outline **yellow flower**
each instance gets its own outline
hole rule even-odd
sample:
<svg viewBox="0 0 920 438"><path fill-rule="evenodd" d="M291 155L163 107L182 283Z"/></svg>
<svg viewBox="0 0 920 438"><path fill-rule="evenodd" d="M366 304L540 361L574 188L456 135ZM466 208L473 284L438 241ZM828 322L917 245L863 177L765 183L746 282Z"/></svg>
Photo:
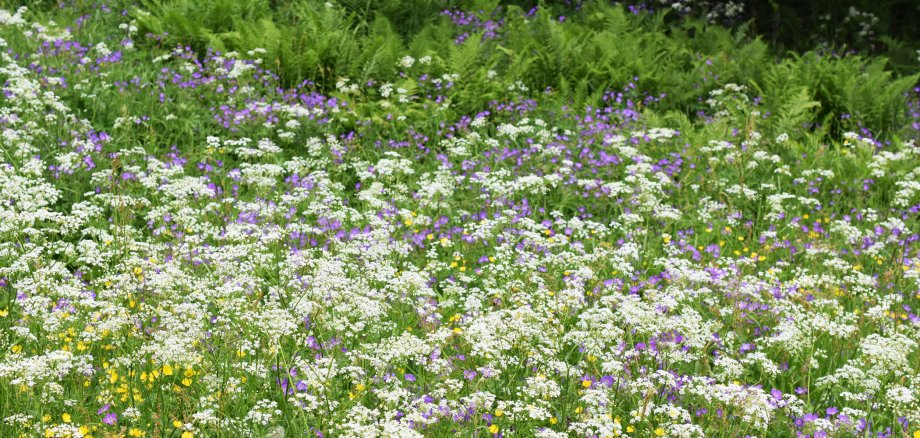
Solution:
<svg viewBox="0 0 920 438"><path fill-rule="evenodd" d="M496 409L495 412L495 416L497 417L501 417L503 414L503 410L501 409Z"/></svg>
<svg viewBox="0 0 920 438"><path fill-rule="evenodd" d="M144 432L137 428L133 428L129 431L129 435L133 437L142 437L144 434Z"/></svg>
<svg viewBox="0 0 920 438"><path fill-rule="evenodd" d="M662 436L665 434L665 430L663 428L659 427L660 428L656 428L654 432L656 436Z"/></svg>
<svg viewBox="0 0 920 438"><path fill-rule="evenodd" d="M163 367L163 375L170 376L173 374L173 369L169 364L165 364Z"/></svg>
<svg viewBox="0 0 920 438"><path fill-rule="evenodd" d="M62 421L65 423L70 423L72 419L71 420L71 415L67 413L64 413L62 416Z"/></svg>
<svg viewBox="0 0 920 438"><path fill-rule="evenodd" d="M589 380L586 379L582 381L582 385L584 388L588 388L591 386L592 382Z"/></svg>
<svg viewBox="0 0 920 438"><path fill-rule="evenodd" d="M189 386L193 383L191 379L189 378L184 378L181 382L184 386L188 387Z"/></svg>
<svg viewBox="0 0 920 438"><path fill-rule="evenodd" d="M178 420L174 420L173 423L172 423L175 428L180 428L184 425L183 424L182 422Z"/></svg>
<svg viewBox="0 0 920 438"><path fill-rule="evenodd" d="M193 433L189 431L186 431L182 433L181 438L193 438Z"/></svg>
<svg viewBox="0 0 920 438"><path fill-rule="evenodd" d="M920 428L913 433L913 438L920 438Z"/></svg>
<svg viewBox="0 0 920 438"><path fill-rule="evenodd" d="M556 417L551 417L549 420L550 424L553 425L557 424L558 421Z"/></svg>
<svg viewBox="0 0 920 438"><path fill-rule="evenodd" d="M492 424L488 429L491 434L497 434L499 430L499 428L496 424Z"/></svg>

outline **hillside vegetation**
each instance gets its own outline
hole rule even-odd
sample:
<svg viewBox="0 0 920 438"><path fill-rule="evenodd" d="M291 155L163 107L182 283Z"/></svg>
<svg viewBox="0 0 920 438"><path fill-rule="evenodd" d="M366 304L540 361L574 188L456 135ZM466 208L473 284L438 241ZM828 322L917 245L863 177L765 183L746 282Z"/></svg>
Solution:
<svg viewBox="0 0 920 438"><path fill-rule="evenodd" d="M920 438L920 92L915 37L899 17L847 9L808 10L791 2L588 2L215 0L0 2L0 294L0 436L89 437L554 437L867 436ZM759 5L768 3L789 22L770 21ZM841 15L839 27L828 27L823 14Z"/></svg>

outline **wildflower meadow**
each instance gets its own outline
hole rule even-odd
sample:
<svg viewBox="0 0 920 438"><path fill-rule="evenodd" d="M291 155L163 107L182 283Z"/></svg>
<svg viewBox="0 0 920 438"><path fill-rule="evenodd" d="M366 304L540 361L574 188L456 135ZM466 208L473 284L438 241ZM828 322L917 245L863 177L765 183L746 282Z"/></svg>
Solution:
<svg viewBox="0 0 920 438"><path fill-rule="evenodd" d="M918 52L883 35L878 16L854 8L814 28L815 43L805 51L753 33L742 2L585 2L221 0L38 0L0 4L0 437L541 437L920 437L920 100ZM847 28L865 46L839 45Z"/></svg>

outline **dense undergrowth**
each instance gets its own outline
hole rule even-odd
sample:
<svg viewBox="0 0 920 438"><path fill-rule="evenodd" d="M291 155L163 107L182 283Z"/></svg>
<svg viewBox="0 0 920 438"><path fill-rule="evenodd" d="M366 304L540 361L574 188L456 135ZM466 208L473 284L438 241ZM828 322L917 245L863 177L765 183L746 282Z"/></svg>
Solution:
<svg viewBox="0 0 920 438"><path fill-rule="evenodd" d="M496 0L479 2L467 11L429 0L410 2L345 2L328 7L317 2L285 2L273 8L271 1L212 0L152 3L135 13L140 33L164 36L146 43L165 47L188 46L201 56L208 50L247 52L257 48L266 49L263 58L285 87L308 81L322 91L330 91L342 76L356 83L389 80L398 72L393 67L405 56L434 58L431 74L459 74L466 80L457 83L451 102L458 115L484 110L518 80L533 91L525 94L556 106L568 104L577 107L601 105L605 93L632 83L637 95L668 95L655 108L661 112L673 110L692 115L704 109L708 93L721 82L749 85L764 102L761 112L781 115L768 121L787 124L770 128L779 132L803 128L797 124L810 123L809 129L835 134L867 128L877 136L888 137L893 129L904 127L904 97L918 81L916 75L892 79L884 58L868 59L858 55L837 56L828 51L788 57L776 64L779 55L758 39L750 39L746 28L734 30L697 20L665 21L670 15L598 2L542 8L526 4L501 4Z"/></svg>
<svg viewBox="0 0 920 438"><path fill-rule="evenodd" d="M920 218L920 103L916 71L873 54L824 47L796 54L752 36L748 25L717 23L651 8L607 3L308 1L183 0L172 2L40 2L0 11L0 436L140 437L245 436L914 436L920 435Z"/></svg>

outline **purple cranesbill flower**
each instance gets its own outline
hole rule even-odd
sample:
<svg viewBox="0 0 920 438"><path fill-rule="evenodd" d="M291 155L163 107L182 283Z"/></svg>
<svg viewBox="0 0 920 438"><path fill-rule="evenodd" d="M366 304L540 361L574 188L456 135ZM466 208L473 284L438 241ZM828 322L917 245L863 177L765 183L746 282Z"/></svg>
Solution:
<svg viewBox="0 0 920 438"><path fill-rule="evenodd" d="M411 382L412 382L416 381L416 377L413 375L409 373L406 373L404 377L406 381Z"/></svg>
<svg viewBox="0 0 920 438"><path fill-rule="evenodd" d="M108 425L114 425L117 421L117 416L114 412L110 412L103 418L102 422Z"/></svg>
<svg viewBox="0 0 920 438"><path fill-rule="evenodd" d="M782 400L782 393L779 389L773 388L771 391L771 395L774 399L778 401Z"/></svg>

